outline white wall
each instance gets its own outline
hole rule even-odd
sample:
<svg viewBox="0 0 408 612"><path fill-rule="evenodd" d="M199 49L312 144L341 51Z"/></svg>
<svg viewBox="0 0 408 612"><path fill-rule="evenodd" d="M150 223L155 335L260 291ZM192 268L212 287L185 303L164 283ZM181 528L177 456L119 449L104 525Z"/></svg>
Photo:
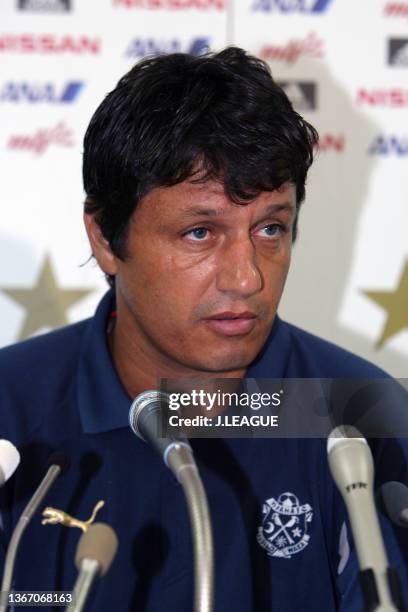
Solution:
<svg viewBox="0 0 408 612"><path fill-rule="evenodd" d="M0 200L0 345L10 344L28 333L38 333L58 324L90 316L106 286L101 274L91 262L80 268L90 255L81 221L83 194L81 182L82 137L93 111L122 74L138 59L151 51L200 50L207 42L214 51L232 42L268 60L275 78L286 83L287 90L302 114L319 129L324 145L311 172L289 279L280 311L281 316L302 327L334 341L367 358L399 377L408 376L408 55L408 2L333 0L234 0L145 0L2 0L0 4ZM363 291L389 293L378 298L389 307L387 311ZM394 64L388 64L390 47ZM405 285L400 282L405 268ZM71 94L71 101L60 100Z"/></svg>

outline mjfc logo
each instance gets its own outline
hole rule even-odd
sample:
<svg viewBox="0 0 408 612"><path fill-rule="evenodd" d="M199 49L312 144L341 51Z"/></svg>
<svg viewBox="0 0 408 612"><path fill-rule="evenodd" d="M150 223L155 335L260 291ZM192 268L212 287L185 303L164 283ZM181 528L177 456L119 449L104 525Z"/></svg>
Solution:
<svg viewBox="0 0 408 612"><path fill-rule="evenodd" d="M285 61L288 63L293 63L302 55L319 58L323 57L324 53L324 45L322 40L318 37L316 33L311 32L303 39L292 39L283 44L267 44L263 46L260 52L260 57L269 61Z"/></svg>
<svg viewBox="0 0 408 612"><path fill-rule="evenodd" d="M386 4L384 8L384 14L389 17L408 17L408 5L407 1L403 2L393 2L391 1Z"/></svg>
<svg viewBox="0 0 408 612"><path fill-rule="evenodd" d="M34 134L15 134L10 137L7 145L10 150L17 151L28 151L36 155L42 154L52 145L56 145L64 147L70 147L74 146L73 133L71 129L66 126L63 122L59 122L55 127L38 129Z"/></svg>
<svg viewBox="0 0 408 612"><path fill-rule="evenodd" d="M284 13L321 13L325 12L332 0L254 0L252 6L252 11L275 12L273 11Z"/></svg>
<svg viewBox="0 0 408 612"><path fill-rule="evenodd" d="M257 541L267 552L269 556L284 558L289 559L295 554L299 553L309 544L310 536L308 529L313 517L312 507L308 504L300 505L298 499L293 493L285 492L280 495L278 499L273 498L267 499L263 505L263 519L262 526L258 527Z"/></svg>
<svg viewBox="0 0 408 612"><path fill-rule="evenodd" d="M21 82L6 82L0 89L0 102L19 103L74 103L85 84L83 82L75 81L70 81L60 88L56 87L54 83L49 82L44 84Z"/></svg>
<svg viewBox="0 0 408 612"><path fill-rule="evenodd" d="M319 139L318 151L324 152L343 153L346 145L345 140L344 134L321 133Z"/></svg>

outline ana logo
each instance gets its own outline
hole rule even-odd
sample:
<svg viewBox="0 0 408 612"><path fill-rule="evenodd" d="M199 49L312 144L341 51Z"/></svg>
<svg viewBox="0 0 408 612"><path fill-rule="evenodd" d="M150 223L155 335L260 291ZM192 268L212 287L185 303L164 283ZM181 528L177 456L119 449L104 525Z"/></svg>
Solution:
<svg viewBox="0 0 408 612"><path fill-rule="evenodd" d="M43 84L22 82L17 83L13 82L6 82L0 89L0 102L21 103L19 102L38 103L74 103L84 85L84 82L72 81L66 83L63 87L59 89L52 83L47 83Z"/></svg>
<svg viewBox="0 0 408 612"><path fill-rule="evenodd" d="M325 12L332 0L254 0L251 9L255 11L271 12L276 11L283 13L320 13Z"/></svg>
<svg viewBox="0 0 408 612"><path fill-rule="evenodd" d="M388 42L388 62L391 66L402 67L408 67L408 38L391 38Z"/></svg>
<svg viewBox="0 0 408 612"><path fill-rule="evenodd" d="M279 81L278 84L284 91L296 109L300 111L308 111L315 110L317 106L317 88L316 83L307 81Z"/></svg>
<svg viewBox="0 0 408 612"><path fill-rule="evenodd" d="M298 499L293 493L285 492L280 495L278 499L273 498L267 499L263 505L263 519L262 526L258 527L257 541L267 552L268 556L290 559L293 554L297 554L307 546L310 540L310 536L308 533L308 527L312 520L313 514L311 506L307 504L300 505Z"/></svg>
<svg viewBox="0 0 408 612"><path fill-rule="evenodd" d="M395 136L388 136L380 135L375 138L368 151L370 155L388 156L393 155L399 157L408 156L408 137L406 136L399 137Z"/></svg>
<svg viewBox="0 0 408 612"><path fill-rule="evenodd" d="M71 10L71 0L18 0L18 9L24 11L52 12L67 12Z"/></svg>
<svg viewBox="0 0 408 612"><path fill-rule="evenodd" d="M176 39L160 40L149 38L146 39L136 38L132 40L125 54L128 58L141 58L150 55L158 55L163 53L186 52L193 55L201 55L209 51L210 47L210 42L209 38L202 37L198 37L193 39L184 46L180 40Z"/></svg>
<svg viewBox="0 0 408 612"><path fill-rule="evenodd" d="M273 61L284 61L288 63L293 63L302 55L311 57L320 58L324 56L323 47L323 41L313 32L307 35L305 39L293 39L282 45L275 44L271 45L265 45L260 52L260 57L266 60Z"/></svg>

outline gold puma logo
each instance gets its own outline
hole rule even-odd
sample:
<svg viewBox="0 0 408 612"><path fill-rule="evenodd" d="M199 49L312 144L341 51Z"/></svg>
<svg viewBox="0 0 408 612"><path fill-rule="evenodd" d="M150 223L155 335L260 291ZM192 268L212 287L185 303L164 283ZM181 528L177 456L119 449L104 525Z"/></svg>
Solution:
<svg viewBox="0 0 408 612"><path fill-rule="evenodd" d="M85 532L95 519L97 512L104 506L105 502L101 500L97 502L90 517L86 522L71 516L62 510L51 507L46 507L42 514L43 518L42 525L49 524L61 524L70 527L77 527L81 529Z"/></svg>

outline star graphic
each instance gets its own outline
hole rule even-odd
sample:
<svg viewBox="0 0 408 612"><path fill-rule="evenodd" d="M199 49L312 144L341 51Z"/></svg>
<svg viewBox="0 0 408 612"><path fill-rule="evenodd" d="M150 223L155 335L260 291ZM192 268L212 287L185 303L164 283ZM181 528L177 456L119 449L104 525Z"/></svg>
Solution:
<svg viewBox="0 0 408 612"><path fill-rule="evenodd" d="M57 284L49 256L46 255L36 283L32 288L18 288L2 287L1 290L13 300L25 308L26 312L22 327L16 340L21 340L30 336L43 327L55 328L63 326L68 323L66 311L73 304L92 292L92 289L66 289L60 288Z"/></svg>
<svg viewBox="0 0 408 612"><path fill-rule="evenodd" d="M388 316L380 338L376 344L376 348L381 348L386 341L403 329L408 327L408 263L407 261L401 275L398 286L394 291L375 291L365 290L364 294L387 311Z"/></svg>
<svg viewBox="0 0 408 612"><path fill-rule="evenodd" d="M292 533L294 537L300 537L302 532L301 531L299 528L296 528L292 530Z"/></svg>

